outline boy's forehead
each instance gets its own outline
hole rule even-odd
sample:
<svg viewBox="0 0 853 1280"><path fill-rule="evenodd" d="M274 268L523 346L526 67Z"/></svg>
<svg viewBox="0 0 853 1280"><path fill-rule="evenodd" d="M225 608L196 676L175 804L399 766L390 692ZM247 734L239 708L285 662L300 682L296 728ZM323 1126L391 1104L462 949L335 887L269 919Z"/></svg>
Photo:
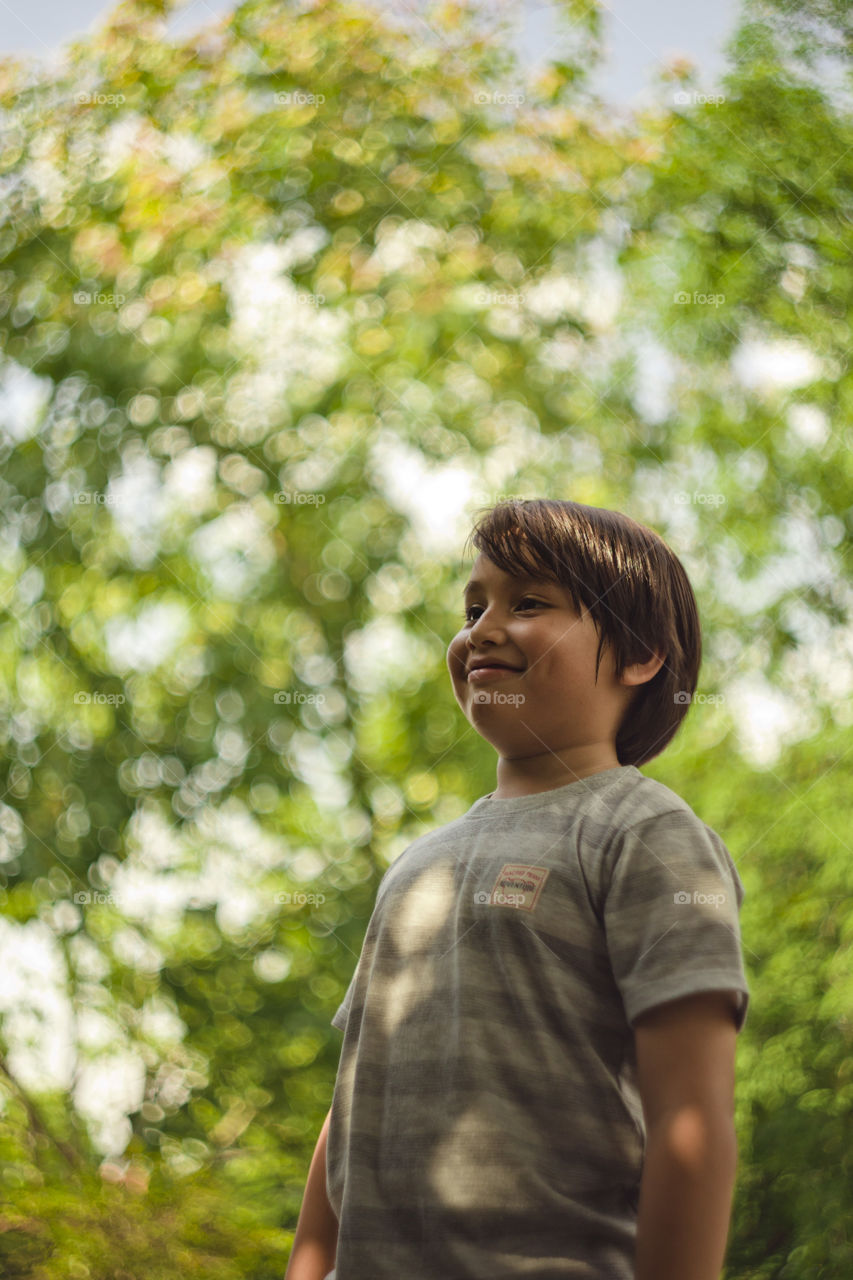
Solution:
<svg viewBox="0 0 853 1280"><path fill-rule="evenodd" d="M557 585L552 578L547 577L543 574L533 574L529 573L509 574L482 557L473 565L472 574L465 586L466 593L473 590L482 588L487 585L489 581L520 585Z"/></svg>

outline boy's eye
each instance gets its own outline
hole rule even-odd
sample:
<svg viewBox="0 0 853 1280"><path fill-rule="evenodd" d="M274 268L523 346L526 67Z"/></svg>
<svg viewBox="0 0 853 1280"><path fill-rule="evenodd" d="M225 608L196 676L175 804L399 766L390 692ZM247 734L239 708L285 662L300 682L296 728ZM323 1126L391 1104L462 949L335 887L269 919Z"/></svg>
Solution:
<svg viewBox="0 0 853 1280"><path fill-rule="evenodd" d="M519 602L519 606L523 605L526 603L535 608L542 607L547 607L544 602L539 601L531 597L524 597ZM469 622L472 610L481 608L480 606L472 605L467 608L464 613L464 619Z"/></svg>

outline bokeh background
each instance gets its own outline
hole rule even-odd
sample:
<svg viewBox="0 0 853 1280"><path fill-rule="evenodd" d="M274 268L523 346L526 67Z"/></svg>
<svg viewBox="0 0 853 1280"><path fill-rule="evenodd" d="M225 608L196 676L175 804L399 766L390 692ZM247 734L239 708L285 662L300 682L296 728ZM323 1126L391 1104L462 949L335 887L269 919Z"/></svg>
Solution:
<svg viewBox="0 0 853 1280"><path fill-rule="evenodd" d="M667 50L647 12L574 0L546 6L257 0L189 15L168 3L127 0L45 58L33 15L16 13L32 37L0 62L0 905L0 1275L33 1280L282 1280L318 1128L330 1103L342 1037L329 1021L350 981L381 874L417 836L459 816L495 785L495 754L458 712L445 666L445 647L461 623L464 540L478 511L508 495L562 497L625 511L661 532L685 563L699 599L706 648L698 692L676 741L642 771L677 790L727 842L747 891L741 921L752 1008L738 1047L737 1128L741 1154L725 1280L846 1280L853 1272L849 1216L853 1162L853 927L851 530L853 526L850 318L853 278L852 16L842 0L776 0L732 6L703 59ZM607 85L609 52L644 51L642 84Z"/></svg>

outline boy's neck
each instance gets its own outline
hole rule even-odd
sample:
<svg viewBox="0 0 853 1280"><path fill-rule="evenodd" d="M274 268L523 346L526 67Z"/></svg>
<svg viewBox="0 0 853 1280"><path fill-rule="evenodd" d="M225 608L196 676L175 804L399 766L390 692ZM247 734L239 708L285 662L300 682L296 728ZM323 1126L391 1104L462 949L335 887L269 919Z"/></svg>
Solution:
<svg viewBox="0 0 853 1280"><path fill-rule="evenodd" d="M603 771L620 767L620 762L613 747L608 744L598 744L583 751L574 750L561 754L548 753L544 755L518 759L499 758L497 769L497 788L489 797L495 799L516 798L540 793L561 787Z"/></svg>

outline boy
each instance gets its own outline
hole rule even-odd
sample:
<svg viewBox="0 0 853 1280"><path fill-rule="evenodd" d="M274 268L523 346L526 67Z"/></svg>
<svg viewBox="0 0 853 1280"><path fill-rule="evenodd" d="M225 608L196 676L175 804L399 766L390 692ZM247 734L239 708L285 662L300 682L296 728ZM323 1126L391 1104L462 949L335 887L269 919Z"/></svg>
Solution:
<svg viewBox="0 0 853 1280"><path fill-rule="evenodd" d="M733 1112L735 1042L750 1000L741 957L738 912L745 891L724 842L672 790L640 773L638 766L661 752L679 728L696 687L702 645L695 599L682 565L658 535L617 512L552 499L502 503L480 518L472 536L479 554L466 590L464 624L446 652L454 693L467 720L498 750L497 788L455 821L414 841L384 874L350 988L331 1022L345 1033L334 1095L312 1164L286 1280L717 1280L724 1259L737 1157Z"/></svg>

